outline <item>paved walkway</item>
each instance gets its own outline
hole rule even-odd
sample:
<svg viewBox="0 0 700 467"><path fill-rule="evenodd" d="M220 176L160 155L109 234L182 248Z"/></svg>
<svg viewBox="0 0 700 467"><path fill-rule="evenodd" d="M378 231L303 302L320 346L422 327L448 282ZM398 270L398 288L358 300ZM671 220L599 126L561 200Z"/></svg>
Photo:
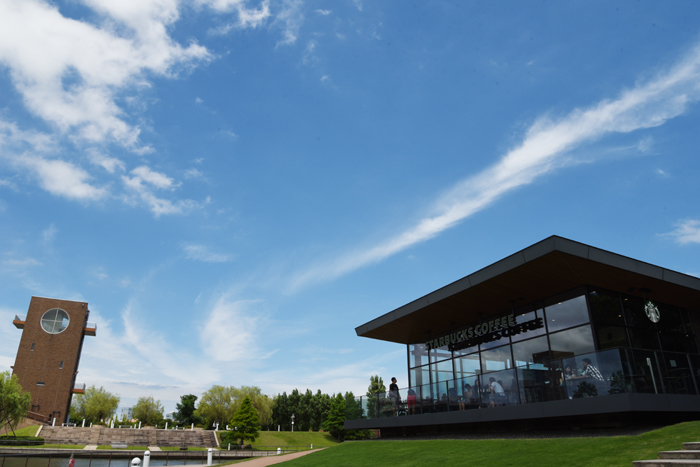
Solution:
<svg viewBox="0 0 700 467"><path fill-rule="evenodd" d="M281 463L304 456L311 453L320 451L326 448L321 448L319 449L311 450L288 454L264 457L255 458L251 460L241 463L246 467L266 467L272 465Z"/></svg>
<svg viewBox="0 0 700 467"><path fill-rule="evenodd" d="M97 450L98 445L86 445L84 448L84 450Z"/></svg>

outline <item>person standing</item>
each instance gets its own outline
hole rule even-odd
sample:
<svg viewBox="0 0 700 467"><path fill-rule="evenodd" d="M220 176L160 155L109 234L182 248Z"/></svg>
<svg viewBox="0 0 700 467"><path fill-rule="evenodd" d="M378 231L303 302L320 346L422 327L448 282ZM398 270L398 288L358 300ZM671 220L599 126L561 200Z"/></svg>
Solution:
<svg viewBox="0 0 700 467"><path fill-rule="evenodd" d="M397 414L398 408L400 402L400 398L399 389L397 384L397 380L395 377L391 377L391 383L389 389L389 395L392 406L394 416L398 415Z"/></svg>

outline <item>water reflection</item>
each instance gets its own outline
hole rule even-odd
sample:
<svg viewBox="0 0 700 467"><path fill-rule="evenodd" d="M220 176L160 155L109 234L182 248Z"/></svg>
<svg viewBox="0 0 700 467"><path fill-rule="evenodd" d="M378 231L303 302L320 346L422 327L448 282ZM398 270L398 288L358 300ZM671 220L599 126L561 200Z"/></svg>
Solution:
<svg viewBox="0 0 700 467"><path fill-rule="evenodd" d="M0 463L5 467L68 467L69 457L38 457L14 456L12 457L4 457ZM126 458L91 458L75 458L75 467L130 467L130 463L133 457L138 457L142 460L144 455L132 456ZM203 463L201 458L194 459L194 454L192 459L179 458L163 459L155 459L151 458L150 465L156 467L166 465L166 459L168 464L173 466L180 465L202 465L206 464L206 454Z"/></svg>

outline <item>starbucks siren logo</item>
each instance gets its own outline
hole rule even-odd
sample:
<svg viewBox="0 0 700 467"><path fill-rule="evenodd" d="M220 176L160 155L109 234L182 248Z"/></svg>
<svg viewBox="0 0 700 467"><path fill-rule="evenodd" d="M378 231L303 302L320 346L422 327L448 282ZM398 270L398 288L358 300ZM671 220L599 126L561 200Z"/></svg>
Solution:
<svg viewBox="0 0 700 467"><path fill-rule="evenodd" d="M644 309L647 316L653 323L658 323L660 319L660 312L657 306L653 302L649 300L650 301L646 301Z"/></svg>

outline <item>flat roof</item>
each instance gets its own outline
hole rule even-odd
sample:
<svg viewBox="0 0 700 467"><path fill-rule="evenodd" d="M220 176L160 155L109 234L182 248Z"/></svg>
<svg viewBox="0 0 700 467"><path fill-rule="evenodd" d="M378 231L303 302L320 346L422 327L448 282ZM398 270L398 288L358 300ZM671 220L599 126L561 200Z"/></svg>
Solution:
<svg viewBox="0 0 700 467"><path fill-rule="evenodd" d="M453 326L461 327L479 319L479 311L483 318L498 315L509 310L586 285L598 287L686 308L697 309L700 299L700 278L677 272L557 236L552 236L356 328L358 336L405 344L425 342L429 335L436 337L450 332Z"/></svg>

